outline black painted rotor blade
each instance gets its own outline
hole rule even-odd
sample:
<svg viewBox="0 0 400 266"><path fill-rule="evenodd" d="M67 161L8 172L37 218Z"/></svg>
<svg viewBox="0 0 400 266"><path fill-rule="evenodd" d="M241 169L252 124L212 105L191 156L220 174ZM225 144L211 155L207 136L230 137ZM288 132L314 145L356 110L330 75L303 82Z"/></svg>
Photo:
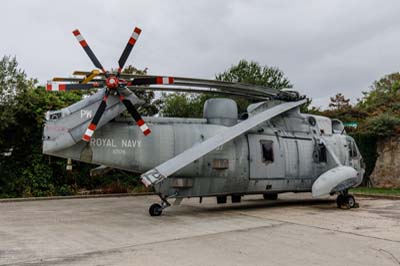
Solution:
<svg viewBox="0 0 400 266"><path fill-rule="evenodd" d="M132 81L128 82L127 86L149 85L156 85L154 84L161 85L169 85L174 83L174 78L172 77L168 77L156 76L154 77L148 77L134 78Z"/></svg>
<svg viewBox="0 0 400 266"><path fill-rule="evenodd" d="M70 84L56 83L48 83L46 86L46 90L49 91L61 91L80 90L87 90L89 89L102 87L104 84L96 82L92 83L83 84L75 83Z"/></svg>
<svg viewBox="0 0 400 266"><path fill-rule="evenodd" d="M89 57L95 66L96 67L103 71L104 73L106 72L105 70L93 52L86 41L83 36L78 29L77 29L72 32Z"/></svg>
<svg viewBox="0 0 400 266"><path fill-rule="evenodd" d="M129 39L127 45L126 45L122 54L118 62L119 66L118 71L118 73L121 73L122 70L133 48L141 32L141 29L136 27L135 28L132 34Z"/></svg>
<svg viewBox="0 0 400 266"><path fill-rule="evenodd" d="M132 103L127 99L126 99L121 95L120 94L120 99L123 104L124 104L128 111L131 115L135 121L138 126L141 130L145 136L146 136L151 133L151 130L150 129L144 121L139 113Z"/></svg>
<svg viewBox="0 0 400 266"><path fill-rule="evenodd" d="M109 91L107 90L105 93L105 94L102 101L99 106L93 118L84 134L82 138L85 142L89 142L94 132L97 127L98 123L100 120L107 106L107 104L106 103L109 95Z"/></svg>

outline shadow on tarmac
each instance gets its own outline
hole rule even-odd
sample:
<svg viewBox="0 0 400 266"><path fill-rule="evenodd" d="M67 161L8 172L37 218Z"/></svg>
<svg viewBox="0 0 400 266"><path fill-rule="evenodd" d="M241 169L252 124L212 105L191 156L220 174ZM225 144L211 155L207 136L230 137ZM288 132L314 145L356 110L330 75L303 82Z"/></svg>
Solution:
<svg viewBox="0 0 400 266"><path fill-rule="evenodd" d="M266 209L279 208L311 206L314 209L332 210L333 211L337 210L336 205L334 199L281 199L275 200L253 199L247 199L249 200L244 200L240 203L234 203L220 204L214 203L192 204L188 205L184 204L181 206L173 207L169 211L167 208L166 212L171 212L182 214L193 214L194 212L199 213L214 213L228 211L236 211L234 210L242 211L247 210Z"/></svg>

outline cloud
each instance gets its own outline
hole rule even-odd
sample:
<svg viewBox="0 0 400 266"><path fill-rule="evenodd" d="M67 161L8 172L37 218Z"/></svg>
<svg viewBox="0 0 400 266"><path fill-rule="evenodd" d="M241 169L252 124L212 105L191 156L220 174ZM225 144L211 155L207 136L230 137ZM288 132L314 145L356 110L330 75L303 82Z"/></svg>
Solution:
<svg viewBox="0 0 400 266"><path fill-rule="evenodd" d="M400 7L400 2L392 0L381 2L371 0L361 1L338 0L334 1L239 1L235 0L225 1L161 1L40 1L4 0L2 4L1 24L3 37L0 43L0 55L16 55L21 66L30 76L38 78L42 83L54 76L68 75L77 69L91 70L93 66L72 35L72 29L79 28L103 64L106 68L114 67L134 26L142 27L143 32L128 62L140 68L148 67L151 73L211 78L217 73L223 71L243 58L282 69L295 86L314 100L314 104L326 107L330 97L340 91L354 101L375 80L386 74L398 71L400 59L398 50L400 18L397 13Z"/></svg>

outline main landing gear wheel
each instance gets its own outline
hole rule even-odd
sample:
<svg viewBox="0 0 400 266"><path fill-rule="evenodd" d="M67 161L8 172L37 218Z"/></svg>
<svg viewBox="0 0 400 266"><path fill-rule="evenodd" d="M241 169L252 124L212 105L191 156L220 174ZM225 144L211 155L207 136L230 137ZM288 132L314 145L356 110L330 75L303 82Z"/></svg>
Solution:
<svg viewBox="0 0 400 266"><path fill-rule="evenodd" d="M344 201L345 199L345 204L348 205L349 208L355 208L356 206L357 205L358 205L355 200L354 196L350 195L346 195Z"/></svg>
<svg viewBox="0 0 400 266"><path fill-rule="evenodd" d="M216 197L217 201L217 204L223 204L227 203L227 196L225 195L220 195L222 196L218 196Z"/></svg>
<svg viewBox="0 0 400 266"><path fill-rule="evenodd" d="M348 208L346 209L354 208L358 208L359 206L359 205L356 201L353 195L349 194L339 194L336 201L337 203L337 207L340 208Z"/></svg>
<svg viewBox="0 0 400 266"><path fill-rule="evenodd" d="M160 204L156 203L155 203L151 205L149 209L149 214L152 216L160 216L162 213L163 208L162 207Z"/></svg>
<svg viewBox="0 0 400 266"><path fill-rule="evenodd" d="M339 194L337 197L336 201L338 209L339 208L341 208L343 203L344 197L342 194Z"/></svg>
<svg viewBox="0 0 400 266"><path fill-rule="evenodd" d="M166 196L159 194L159 196L161 200L161 204L155 203L150 206L149 210L149 214L152 216L160 216L162 213L163 209L164 209L171 206L171 205L168 201L168 199L175 196L176 195Z"/></svg>
<svg viewBox="0 0 400 266"><path fill-rule="evenodd" d="M266 200L277 200L278 198L278 194L276 193L265 193L264 195L263 193L263 198Z"/></svg>

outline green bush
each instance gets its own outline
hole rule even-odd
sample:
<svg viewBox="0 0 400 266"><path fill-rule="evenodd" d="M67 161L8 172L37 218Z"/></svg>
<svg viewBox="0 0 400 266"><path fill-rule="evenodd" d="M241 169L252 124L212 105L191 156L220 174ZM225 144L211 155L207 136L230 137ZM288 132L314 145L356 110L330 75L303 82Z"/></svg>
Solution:
<svg viewBox="0 0 400 266"><path fill-rule="evenodd" d="M377 116L371 117L366 119L365 126L366 130L369 134L374 135L381 137L386 137L395 135L397 133L400 126L400 118L394 115L388 114L389 113L384 113Z"/></svg>
<svg viewBox="0 0 400 266"><path fill-rule="evenodd" d="M374 169L376 161L378 156L377 151L377 141L378 139L376 135L361 133L357 132L359 133L352 133L348 134L353 137L356 142L364 161L366 166L363 185L367 185L368 183L369 177Z"/></svg>

